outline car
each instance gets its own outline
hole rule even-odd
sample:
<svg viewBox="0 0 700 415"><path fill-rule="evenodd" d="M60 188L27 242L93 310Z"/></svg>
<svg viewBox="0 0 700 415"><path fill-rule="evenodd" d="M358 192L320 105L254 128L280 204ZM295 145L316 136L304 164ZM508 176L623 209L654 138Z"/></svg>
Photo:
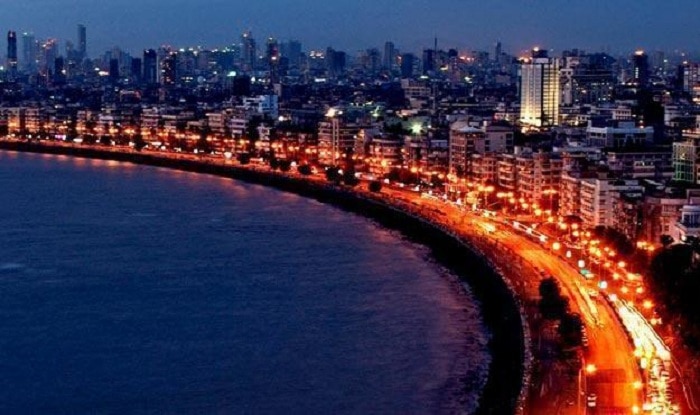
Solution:
<svg viewBox="0 0 700 415"><path fill-rule="evenodd" d="M587 407L592 408L596 407L597 403L597 395L594 393L592 393L587 396Z"/></svg>

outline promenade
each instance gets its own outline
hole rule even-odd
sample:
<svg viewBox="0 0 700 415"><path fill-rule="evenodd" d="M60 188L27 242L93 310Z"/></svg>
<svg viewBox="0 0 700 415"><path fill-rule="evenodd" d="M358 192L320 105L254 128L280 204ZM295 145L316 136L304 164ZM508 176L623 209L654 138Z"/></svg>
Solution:
<svg viewBox="0 0 700 415"><path fill-rule="evenodd" d="M350 204L333 200L339 195L343 198L354 198L380 205L400 211L441 231L456 241L465 244L499 274L517 300L521 342L522 385L517 404L520 413L545 414L571 414L642 413L644 380L635 356L635 347L612 305L600 295L593 295L582 283L578 269L543 245L510 228L500 220L483 216L476 212L468 212L459 206L403 189L384 187L380 193L370 192L364 183L354 188L333 186L321 175L302 176L295 172L282 173L271 171L268 167L252 165L242 166L230 160L180 153L136 152L129 148L109 147L90 147L52 142L28 145L22 142L0 141L1 148L23 151L47 152L117 160L179 168L173 161L185 161L182 169L229 176L293 191L300 188L280 183L307 183L318 189L332 190L331 195L310 192L306 194L347 208ZM530 375L533 365L532 346L540 357L553 337L551 328L542 327L535 304L538 297L538 286L543 277L552 275L558 280L565 295L569 298L572 311L581 315L588 330L590 344L577 371L562 366L554 360L537 362L538 378L534 384ZM588 405L587 398L592 395L596 397L595 407ZM354 212L363 213L361 209L350 207ZM498 380L488 379L492 387ZM480 413L499 413L481 409ZM433 244L434 253L439 254L437 247ZM196 165L205 167L197 170Z"/></svg>

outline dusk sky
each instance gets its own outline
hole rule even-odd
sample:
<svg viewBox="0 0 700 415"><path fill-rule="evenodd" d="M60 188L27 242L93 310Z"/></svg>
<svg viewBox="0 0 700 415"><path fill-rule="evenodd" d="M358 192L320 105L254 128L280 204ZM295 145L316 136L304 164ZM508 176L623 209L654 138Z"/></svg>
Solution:
<svg viewBox="0 0 700 415"><path fill-rule="evenodd" d="M520 0L166 0L0 0L0 30L33 31L38 39L53 37L60 39L62 49L66 39L75 41L77 23L84 23L88 29L88 52L93 57L116 45L135 54L144 48L168 44L179 47L200 45L211 47L224 46L238 41L241 32L250 29L261 44L269 35L284 41L293 37L301 41L305 50L332 47L350 52L371 47L382 47L386 40L392 40L402 51L417 51L431 44L436 35L442 48L456 47L462 50L491 48L496 40L501 40L505 50L516 54L534 45L541 45L554 50L577 47L593 51L626 52L637 48L692 51L700 51L700 25L696 24L700 11L700 1L695 0Z"/></svg>

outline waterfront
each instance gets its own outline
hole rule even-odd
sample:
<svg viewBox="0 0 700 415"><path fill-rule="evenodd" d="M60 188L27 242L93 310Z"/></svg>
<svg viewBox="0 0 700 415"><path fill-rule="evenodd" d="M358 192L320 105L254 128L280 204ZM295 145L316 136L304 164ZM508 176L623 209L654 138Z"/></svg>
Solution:
<svg viewBox="0 0 700 415"><path fill-rule="evenodd" d="M4 319L0 365L6 368L0 400L3 412L73 413L164 412L171 411L197 413L202 411L305 412L454 412L458 408L474 406L487 369L486 339L473 298L449 275L427 259L427 251L366 220L301 197L218 178L105 161L0 153L0 179L8 201L2 204L0 283L7 299L0 307ZM460 393L466 378L468 393Z"/></svg>

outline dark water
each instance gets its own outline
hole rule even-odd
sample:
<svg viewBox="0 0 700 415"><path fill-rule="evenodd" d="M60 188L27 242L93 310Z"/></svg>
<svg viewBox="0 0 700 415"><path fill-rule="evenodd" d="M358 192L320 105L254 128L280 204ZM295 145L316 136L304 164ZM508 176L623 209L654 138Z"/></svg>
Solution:
<svg viewBox="0 0 700 415"><path fill-rule="evenodd" d="M455 279L429 260L427 251L364 219L298 196L218 178L111 162L0 152L0 414L120 414L397 413L456 413L472 411L487 374L486 336L474 300Z"/></svg>

